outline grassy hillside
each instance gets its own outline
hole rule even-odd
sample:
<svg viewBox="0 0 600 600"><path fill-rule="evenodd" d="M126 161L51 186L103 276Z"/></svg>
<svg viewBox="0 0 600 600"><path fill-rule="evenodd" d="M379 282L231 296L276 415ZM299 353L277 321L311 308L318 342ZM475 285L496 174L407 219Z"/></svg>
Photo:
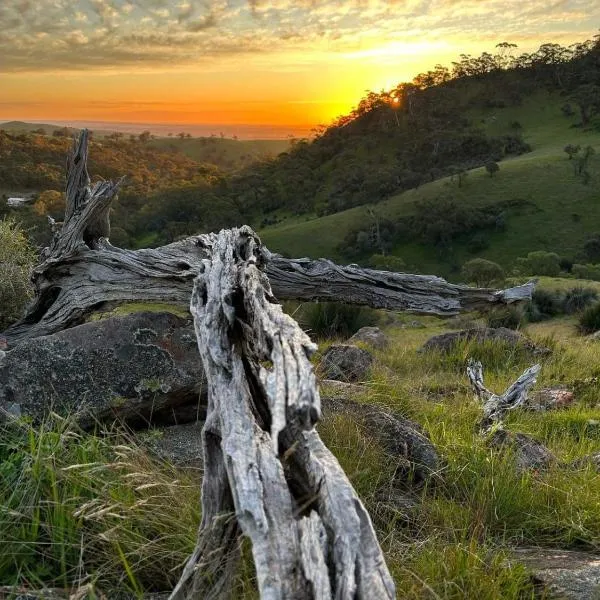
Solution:
<svg viewBox="0 0 600 600"><path fill-rule="evenodd" d="M403 318L396 316L386 330L392 341L389 350L376 353L374 367L364 386L352 398L358 402L384 406L420 423L432 439L445 464L432 483L417 488L392 482L395 463L368 430L347 414L326 415L318 431L339 460L371 514L401 598L459 600L466 598L521 600L542 598L519 559L509 559L514 547L597 549L600 544L600 478L593 468L572 469L561 465L600 450L597 420L598 381L589 375L597 371L597 344L578 337L572 317L529 326L528 334L554 351L543 362L538 388L560 383L576 390L576 402L565 410L537 413L515 410L506 421L507 430L525 432L546 444L560 461L547 471L519 473L511 454L491 450L475 428L481 410L468 385L463 369L467 357L474 356L484 361L487 387L500 392L535 359L503 344L463 344L447 355L415 352L429 336L449 329L442 321L424 318L420 328L401 328ZM179 469L147 450L162 435L159 431L133 436L115 429L98 436L81 432L70 423L49 420L40 431L23 422L17 427L3 426L0 442L1 475L0 482L0 534L0 585L21 584L30 589L48 586L83 589L82 598L117 597L171 589L194 543L199 519L199 478L197 472ZM247 545L236 581L235 597L247 600L258 597Z"/></svg>
<svg viewBox="0 0 600 600"><path fill-rule="evenodd" d="M432 245L396 243L392 253L403 258L408 265L422 270L448 274L454 265L478 256L491 259L508 268L514 264L516 258L536 250L546 250L574 258L581 249L586 237L600 230L600 195L597 188L600 177L600 158L598 154L591 158L589 168L592 178L587 185L574 172L574 164L562 149L568 144L590 145L600 151L600 129L575 127L578 118L563 115L560 108L565 98L543 92L530 97L522 106L481 111L473 117L491 134L498 135L509 130L515 121L521 124L524 139L532 146L533 152L500 162L500 170L493 178L482 168L471 170L461 188L451 177L432 182L381 202L374 207L380 217L395 220L413 213L416 202L450 196L463 206L478 207L514 200L526 201L524 205L507 211L506 231L487 233L491 247L477 254L468 253L466 239L453 244L451 253L441 257ZM261 231L261 237L271 249L295 256L328 257L343 261L339 246L346 235L369 219L365 206L320 218L289 219Z"/></svg>

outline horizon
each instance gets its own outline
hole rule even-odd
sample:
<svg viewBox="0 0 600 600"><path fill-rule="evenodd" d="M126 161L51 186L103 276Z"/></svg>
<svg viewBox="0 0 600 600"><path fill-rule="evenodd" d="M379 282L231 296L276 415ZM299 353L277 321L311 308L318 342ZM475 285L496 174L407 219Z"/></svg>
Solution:
<svg viewBox="0 0 600 600"><path fill-rule="evenodd" d="M448 66L463 53L477 55L505 41L517 44L516 53L529 52L548 42L566 45L589 39L597 32L600 0L534 0L525 6L515 0L356 0L340 1L286 0L146 0L9 0L0 7L0 79L2 119L47 122L98 122L211 129L256 127L279 131L278 136L301 135L350 111L368 91L390 89L439 63Z"/></svg>

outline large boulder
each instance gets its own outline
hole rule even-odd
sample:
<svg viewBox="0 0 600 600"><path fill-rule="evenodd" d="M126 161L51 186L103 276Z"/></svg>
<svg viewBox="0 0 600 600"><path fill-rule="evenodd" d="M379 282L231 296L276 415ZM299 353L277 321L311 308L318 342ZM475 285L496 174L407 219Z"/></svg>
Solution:
<svg viewBox="0 0 600 600"><path fill-rule="evenodd" d="M439 474L442 464L435 447L420 425L410 420L376 406L359 403L333 394L322 397L323 418L327 419L330 415L341 414L350 415L396 462L396 478L399 482L409 480L413 483L419 483Z"/></svg>
<svg viewBox="0 0 600 600"><path fill-rule="evenodd" d="M65 416L76 413L84 427L97 419L121 418L132 423L151 421L174 422L189 421L203 415L198 402L204 377L192 322L169 313L137 313L93 322L74 327L55 334L24 341L0 357L0 410L28 416L39 422L51 411Z"/></svg>
<svg viewBox="0 0 600 600"><path fill-rule="evenodd" d="M327 349L322 358L321 363L321 367L326 378L335 380L351 382L363 381L366 377L373 361L372 355L367 351L354 345L346 344L334 344Z"/></svg>
<svg viewBox="0 0 600 600"><path fill-rule="evenodd" d="M383 350L388 346L389 341L386 335L377 327L363 327L357 331L347 342L349 344L363 343L376 349Z"/></svg>
<svg viewBox="0 0 600 600"><path fill-rule="evenodd" d="M565 600L597 600L600 596L600 555L586 552L555 549L530 548L512 550L512 556L527 567L532 574L535 581L542 586L551 598L559 598Z"/></svg>
<svg viewBox="0 0 600 600"><path fill-rule="evenodd" d="M550 353L549 349L535 344L534 342L519 332L506 328L474 328L451 332L435 336L429 339L421 349L422 352L427 351L432 351L449 352L457 343L466 340L481 343L488 341L497 341L522 348L530 352L534 355L543 356Z"/></svg>

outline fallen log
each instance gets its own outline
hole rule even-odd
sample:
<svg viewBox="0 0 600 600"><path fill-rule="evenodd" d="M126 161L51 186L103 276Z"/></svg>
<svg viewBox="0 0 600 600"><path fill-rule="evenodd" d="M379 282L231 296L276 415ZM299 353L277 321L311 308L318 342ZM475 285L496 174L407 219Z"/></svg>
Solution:
<svg viewBox="0 0 600 600"><path fill-rule="evenodd" d="M88 133L84 130L74 145L68 164L65 220L62 228L56 231L50 246L42 252L42 261L33 270L34 297L23 318L4 332L9 348L24 339L55 333L82 322L96 307L108 302L172 302L188 306L194 278L203 270L203 260L207 258L205 236L199 235L156 249L128 250L112 246L109 241L110 224L108 218L111 203L119 191L122 180L115 183L104 181L91 185L87 170ZM341 267L325 259L288 259L272 254L263 247L261 251L274 294L281 299L322 300L336 301L437 316L451 316L464 311L490 308L500 304L509 304L530 299L535 282L504 290L482 289L448 283L439 277L386 272L352 266Z"/></svg>
<svg viewBox="0 0 600 600"><path fill-rule="evenodd" d="M264 257L260 241L251 229L245 227L203 237L208 257L195 283L190 306L208 385L208 411L202 434L205 470L202 487L203 512L197 547L170 599L215 598L225 593L238 549L240 532L250 538L261 599L396 598L394 584L388 571L369 516L338 463L313 428L321 413L320 399L309 357L317 348L297 324L276 304L264 271Z"/></svg>

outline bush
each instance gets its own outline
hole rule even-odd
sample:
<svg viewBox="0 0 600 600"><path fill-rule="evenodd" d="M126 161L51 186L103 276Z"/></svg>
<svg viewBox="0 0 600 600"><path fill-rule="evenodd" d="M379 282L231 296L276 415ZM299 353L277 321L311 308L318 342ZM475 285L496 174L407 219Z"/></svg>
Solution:
<svg viewBox="0 0 600 600"><path fill-rule="evenodd" d="M579 330L585 334L593 333L600 330L600 303L596 303L585 310L581 315L579 321Z"/></svg>
<svg viewBox="0 0 600 600"><path fill-rule="evenodd" d="M526 258L518 258L517 262L525 273L532 275L547 276L555 277L559 275L561 270L560 263L560 257L555 253L543 251L535 251L528 254Z"/></svg>
<svg viewBox="0 0 600 600"><path fill-rule="evenodd" d="M598 294L593 288L579 286L581 287L574 287L566 292L563 302L563 309L566 314L572 314L580 312L596 302Z"/></svg>
<svg viewBox="0 0 600 600"><path fill-rule="evenodd" d="M500 169L499 165L494 161L492 160L485 163L485 168L488 173L492 178Z"/></svg>
<svg viewBox="0 0 600 600"><path fill-rule="evenodd" d="M495 282L501 282L505 279L505 274L501 266L494 262L481 258L477 258L469 261L463 265L462 272L462 276L466 281L475 283L480 286L488 286Z"/></svg>
<svg viewBox="0 0 600 600"><path fill-rule="evenodd" d="M406 265L402 258L396 256L377 254L375 254L370 257L369 262L370 266L375 269L380 270L398 272L404 272L406 269Z"/></svg>
<svg viewBox="0 0 600 600"><path fill-rule="evenodd" d="M486 323L488 327L497 328L504 327L510 329L519 329L525 322L525 317L522 311L515 307L511 307L501 308L490 311L486 316Z"/></svg>
<svg viewBox="0 0 600 600"><path fill-rule="evenodd" d="M572 268L572 272L576 278L581 279L586 279L596 281L600 281L600 265L594 264L588 264L584 265L580 264L574 264Z"/></svg>
<svg viewBox="0 0 600 600"><path fill-rule="evenodd" d="M36 260L35 252L19 225L10 219L0 220L0 331L5 329L9 325L20 317L27 300L32 296L32 290L29 279L31 270Z"/></svg>
<svg viewBox="0 0 600 600"><path fill-rule="evenodd" d="M549 319L562 313L564 300L561 293L545 290L538 289L533 292L531 301L527 307L526 311L526 315L529 321L534 322Z"/></svg>
<svg viewBox="0 0 600 600"><path fill-rule="evenodd" d="M345 338L349 337L362 327L375 325L378 321L378 315L373 309L342 303L322 302L304 303L294 316L302 327L313 337L320 338Z"/></svg>

